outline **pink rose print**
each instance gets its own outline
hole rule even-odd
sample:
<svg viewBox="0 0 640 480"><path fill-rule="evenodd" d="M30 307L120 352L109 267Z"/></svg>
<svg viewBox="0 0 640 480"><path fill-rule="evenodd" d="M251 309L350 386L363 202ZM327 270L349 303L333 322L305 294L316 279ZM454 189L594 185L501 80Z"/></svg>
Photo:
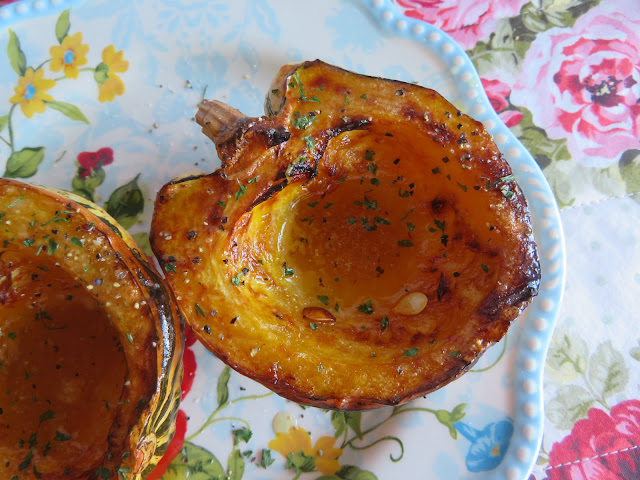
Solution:
<svg viewBox="0 0 640 480"><path fill-rule="evenodd" d="M510 86L500 80L482 78L481 81L493 108L508 128L519 124L522 119L522 113L517 110L511 110L507 108L510 106L509 100L509 96L511 92Z"/></svg>
<svg viewBox="0 0 640 480"><path fill-rule="evenodd" d="M83 179L88 177L91 173L93 171L103 166L113 163L113 151L110 147L100 148L97 152L82 152L78 155L77 159L80 166L79 173Z"/></svg>
<svg viewBox="0 0 640 480"><path fill-rule="evenodd" d="M546 480L629 480L639 478L640 474L640 407L640 400L629 400L614 406L609 414L597 408L590 409L587 418L576 422L571 433L560 442L554 444L549 456L549 465ZM576 459L583 459L579 463Z"/></svg>
<svg viewBox="0 0 640 480"><path fill-rule="evenodd" d="M507 18L517 15L527 0L470 0L461 5L459 0L395 0L407 16L428 22L446 32L466 50L472 49L479 40L486 40L495 29L498 19Z"/></svg>
<svg viewBox="0 0 640 480"><path fill-rule="evenodd" d="M555 139L566 138L570 152L578 160L586 165L603 168L616 161L625 150L640 147L640 16L640 9L632 7L630 2L629 8L615 7L619 11L603 12L608 3L588 12L577 20L573 29L554 28L538 35L526 55L522 72L530 72L520 77L515 83L511 97L512 103L531 109L535 124L545 129L549 137Z"/></svg>

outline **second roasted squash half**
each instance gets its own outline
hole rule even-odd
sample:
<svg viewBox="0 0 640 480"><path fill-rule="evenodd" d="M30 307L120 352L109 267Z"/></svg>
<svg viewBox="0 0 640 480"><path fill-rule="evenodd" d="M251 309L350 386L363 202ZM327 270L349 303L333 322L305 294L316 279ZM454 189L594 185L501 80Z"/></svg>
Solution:
<svg viewBox="0 0 640 480"><path fill-rule="evenodd" d="M189 324L203 344L230 366L287 398L305 404L338 409L359 409L398 404L443 386L468 369L488 347L502 338L509 326L537 292L540 270L526 201L502 155L481 124L462 113L435 91L405 83L360 75L317 61L282 67L266 97L266 117L250 118L219 102L203 102L196 120L215 143L223 166L214 173L181 177L164 186L157 196L151 234L152 247L164 269Z"/></svg>
<svg viewBox="0 0 640 480"><path fill-rule="evenodd" d="M81 197L8 179L0 179L0 392L0 479L92 480L97 479L141 480L152 470L166 450L175 430L174 421L180 401L184 337L182 321L171 292L126 231L102 209Z"/></svg>

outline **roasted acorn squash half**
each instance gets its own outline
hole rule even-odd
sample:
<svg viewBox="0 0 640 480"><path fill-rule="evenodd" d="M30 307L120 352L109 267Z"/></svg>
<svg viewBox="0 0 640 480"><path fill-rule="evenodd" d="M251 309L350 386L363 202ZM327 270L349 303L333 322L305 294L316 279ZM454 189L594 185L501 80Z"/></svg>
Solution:
<svg viewBox="0 0 640 480"><path fill-rule="evenodd" d="M180 398L181 358L184 342L181 319L169 290L127 233L103 210L81 198L11 180L0 179L0 392L0 479L140 479L150 471L164 452L175 428L173 424Z"/></svg>
<svg viewBox="0 0 640 480"><path fill-rule="evenodd" d="M189 175L166 184L157 196L150 240L188 323L205 346L230 366L295 402L335 409L359 409L398 404L443 386L467 370L487 347L500 340L510 325L537 292L540 270L526 201L505 160L482 124L462 113L435 91L406 83L360 75L317 61L282 67L266 97L266 117L250 118L219 102L203 102L196 120L215 143L223 166L212 174Z"/></svg>

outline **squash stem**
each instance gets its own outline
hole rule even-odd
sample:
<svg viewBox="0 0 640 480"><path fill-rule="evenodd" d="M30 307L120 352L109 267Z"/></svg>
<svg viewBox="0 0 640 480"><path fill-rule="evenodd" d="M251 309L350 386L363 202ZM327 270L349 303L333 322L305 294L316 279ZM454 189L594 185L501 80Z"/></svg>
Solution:
<svg viewBox="0 0 640 480"><path fill-rule="evenodd" d="M196 121L202 128L202 132L208 137L216 143L224 137L228 133L233 130L239 121L247 117L239 111L232 107L222 102L215 100L204 100L200 103L196 117Z"/></svg>

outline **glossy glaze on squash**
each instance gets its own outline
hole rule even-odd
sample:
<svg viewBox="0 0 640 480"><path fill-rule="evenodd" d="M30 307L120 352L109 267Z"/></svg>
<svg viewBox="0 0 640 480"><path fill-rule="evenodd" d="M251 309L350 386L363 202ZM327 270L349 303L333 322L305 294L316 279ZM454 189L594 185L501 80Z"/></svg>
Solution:
<svg viewBox="0 0 640 480"><path fill-rule="evenodd" d="M541 274L526 203L510 169L482 124L463 114L434 91L405 83L363 76L316 61L282 67L265 101L268 117L250 118L219 102L204 102L196 119L215 143L223 166L212 174L175 179L158 193L152 227L151 243L191 327L207 347L230 366L286 397L304 404L343 409L358 409L397 404L441 387L464 372L487 347L500 340L509 326L536 293Z"/></svg>
<svg viewBox="0 0 640 480"><path fill-rule="evenodd" d="M121 231L111 217L83 199L9 180L0 179L0 431L0 478L34 479L139 478L157 462L171 436L180 391L182 341L179 315L170 299L170 295L125 231Z"/></svg>

